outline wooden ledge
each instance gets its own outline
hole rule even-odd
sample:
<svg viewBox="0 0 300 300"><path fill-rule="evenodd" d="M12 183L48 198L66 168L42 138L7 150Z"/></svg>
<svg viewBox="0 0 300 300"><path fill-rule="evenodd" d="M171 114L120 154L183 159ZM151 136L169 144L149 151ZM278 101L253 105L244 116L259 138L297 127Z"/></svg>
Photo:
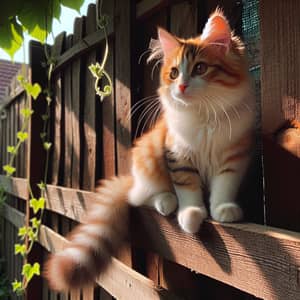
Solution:
<svg viewBox="0 0 300 300"><path fill-rule="evenodd" d="M132 245L157 253L164 258L189 268L195 271L233 286L260 298L269 299L296 299L300 294L300 233L275 228L262 225L248 223L230 224L221 224L217 222L207 221L203 224L201 231L196 235L186 234L179 229L175 217L162 217L152 210L144 208L131 209L131 224L130 228ZM55 186L47 185L47 209L66 216L80 222L88 206L99 196L95 193ZM12 179L13 183L17 183L18 179Z"/></svg>

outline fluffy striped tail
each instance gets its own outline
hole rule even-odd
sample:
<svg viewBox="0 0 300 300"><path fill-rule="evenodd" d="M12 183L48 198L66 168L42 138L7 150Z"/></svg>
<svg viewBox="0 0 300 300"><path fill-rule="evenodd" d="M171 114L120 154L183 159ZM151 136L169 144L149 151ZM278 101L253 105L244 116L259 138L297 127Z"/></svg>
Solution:
<svg viewBox="0 0 300 300"><path fill-rule="evenodd" d="M48 281L51 288L58 291L66 291L72 289L77 289L89 284L93 283L95 279L108 264L112 256L116 253L127 234L128 226L128 212L127 195L133 180L129 177L116 177L111 180L104 180L96 190L99 195L96 201L89 210L85 222L74 229L70 234L68 238L70 242L63 251L51 255L45 266L44 275Z"/></svg>

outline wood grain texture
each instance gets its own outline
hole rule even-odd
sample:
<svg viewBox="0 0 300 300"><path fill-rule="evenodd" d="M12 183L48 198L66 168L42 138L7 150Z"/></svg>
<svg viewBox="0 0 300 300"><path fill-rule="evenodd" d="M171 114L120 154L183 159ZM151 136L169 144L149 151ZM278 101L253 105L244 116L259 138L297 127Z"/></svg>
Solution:
<svg viewBox="0 0 300 300"><path fill-rule="evenodd" d="M300 46L300 21L299 16L300 6L300 2L296 0L284 1L278 1L264 0L260 2L260 18L261 40L262 45L261 50L261 75L262 83L261 87L262 103L262 131L267 134L272 133L281 126L286 119L295 118L299 118L300 80L299 82L300 72L299 66L300 64L300 53L298 50Z"/></svg>
<svg viewBox="0 0 300 300"><path fill-rule="evenodd" d="M63 184L66 186L70 187L72 183L72 159L73 151L72 147L73 143L72 122L72 66L68 65L64 70L63 76L64 76L63 86L64 108L64 126L63 133L64 151L63 149L64 157L64 162L63 175L64 173ZM66 39L66 50L72 47L73 36L69 35Z"/></svg>
<svg viewBox="0 0 300 300"><path fill-rule="evenodd" d="M285 231L259 225L249 224L219 224L215 222L206 222L199 234L194 236L182 233L174 220L159 217L156 213L148 210L134 210L132 216L133 225L132 234L132 240L135 245L158 253L163 257L187 267L197 272L211 277L261 298L268 299L296 299L299 294L298 274L300 259L299 250L300 234L290 232L287 236ZM142 238L147 235L147 239Z"/></svg>
<svg viewBox="0 0 300 300"><path fill-rule="evenodd" d="M80 111L82 106L81 103L81 95L82 91L81 86L81 77L82 61L80 57L72 62L72 77L71 81L72 91L72 99L71 97L72 105L71 119L72 131L72 163L71 161L72 169L71 175L72 184L71 182L73 188L80 188L81 184L80 180L81 162L81 145L81 118ZM83 18L76 18L74 22L74 26L73 45L75 45L81 41L83 36L84 30L84 22Z"/></svg>
<svg viewBox="0 0 300 300"><path fill-rule="evenodd" d="M187 38L194 37L197 33L197 26L198 6L196 0L190 1L185 1L175 4L171 6L170 17L170 31L177 36L181 38Z"/></svg>
<svg viewBox="0 0 300 300"><path fill-rule="evenodd" d="M102 165L99 177L108 178L113 177L116 173L116 152L115 129L116 126L115 121L115 91L113 88L112 94L104 99L106 100L102 102L102 125L103 123L102 132L102 136L97 137L102 141L101 165ZM114 59L113 54L110 50L106 65L106 70L111 77L114 83L115 80ZM111 16L114 15L114 9L115 9L113 1L103 1L103 13ZM114 49L114 42L110 37L109 42L109 49ZM112 29L114 30L114 20L110 19ZM99 132L96 133L99 134Z"/></svg>
<svg viewBox="0 0 300 300"><path fill-rule="evenodd" d="M8 193L12 195L21 199L26 200L28 196L27 181L26 179L13 177L14 178L9 178L4 175L0 175L0 184L4 187L7 192Z"/></svg>
<svg viewBox="0 0 300 300"><path fill-rule="evenodd" d="M29 178L29 183L35 198L39 198L40 194L40 191L37 184L44 180L44 173L46 157L46 152L41 141L40 134L43 130L43 121L41 117L47 110L47 103L44 93L41 93L35 101L31 96L30 103L30 107L34 112L30 119L29 132L27 159L28 165L26 174L26 178ZM29 48L29 56L31 71L31 83L39 83L42 90L46 87L47 79L46 73L41 63L46 61L45 52L45 46L37 42L31 41ZM34 276L31 283L28 287L25 299L40 299L42 296L42 277ZM41 263L42 257L42 249L38 244L33 246L32 250L28 256L28 263L37 262ZM26 203L26 226L28 226L33 213L29 206L29 200Z"/></svg>
<svg viewBox="0 0 300 300"><path fill-rule="evenodd" d="M298 50L300 46L300 22L299 18L300 2L295 0L285 1L271 1L265 0L260 2L261 53L261 90L262 112L262 130L265 135L263 151L264 160L265 190L266 222L271 225L299 231L300 227L299 217L300 207L299 201L295 201L295 197L299 194L299 181L300 159L277 145L275 140L272 135L289 119L299 119L300 115L299 105L300 97L300 53Z"/></svg>
<svg viewBox="0 0 300 300"><path fill-rule="evenodd" d="M95 129L96 125L95 123L96 119L95 104L96 99L94 87L94 79L91 73L88 68L88 66L96 62L96 50L95 50L88 53L84 59L84 62L82 67L84 76L82 79L84 86L82 102L83 114L83 143L82 154L83 158L82 175L82 188L88 190L94 189L95 182L96 166L96 133ZM95 32L97 28L96 23L96 6L91 4L88 8L87 17L85 23L85 34L87 35Z"/></svg>
<svg viewBox="0 0 300 300"><path fill-rule="evenodd" d="M54 91L55 97L54 108L54 112L51 113L54 114L53 121L54 122L53 127L53 144L52 167L52 173L51 184L62 184L61 180L62 174L63 154L62 148L63 146L62 135L63 137L63 125L62 121L63 117L63 111L62 107L63 103L63 78L61 73L57 73L53 79L54 83ZM54 45L51 50L51 54L56 58L63 52L65 40L65 32L63 32L57 36L55 40Z"/></svg>
<svg viewBox="0 0 300 300"><path fill-rule="evenodd" d="M131 125L126 120L131 108L131 43L132 25L131 27L132 19L132 1L124 0L124 1L115 1L115 71L115 86L116 108L116 128L117 150L117 170L118 174L125 174L129 171L130 161L129 149L131 146Z"/></svg>

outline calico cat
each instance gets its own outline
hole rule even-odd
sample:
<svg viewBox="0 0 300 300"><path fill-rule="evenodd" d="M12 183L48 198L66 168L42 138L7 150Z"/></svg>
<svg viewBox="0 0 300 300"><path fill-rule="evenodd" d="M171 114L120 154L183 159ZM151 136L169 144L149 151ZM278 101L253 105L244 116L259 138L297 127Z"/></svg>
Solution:
<svg viewBox="0 0 300 300"><path fill-rule="evenodd" d="M232 222L240 220L243 214L241 209L235 200L240 184L250 159L252 149L254 120L254 105L243 43L231 30L227 20L219 8L209 18L200 37L186 39L177 38L161 28L158 29L159 43L154 47L150 58L162 58L161 83L158 90L163 112L153 129L137 140L132 150L132 164L131 175L104 181L98 189L99 199L87 215L85 224L79 225L69 236L70 243L65 250L52 256L46 264L46 276L52 288L58 290L66 290L70 288L77 288L91 282L103 270L118 247L126 232L128 202L134 206L148 205L153 207L161 214L166 216L177 210L178 223L185 232L196 233L208 215L203 196L204 187L209 190L209 209L212 219L222 222Z"/></svg>

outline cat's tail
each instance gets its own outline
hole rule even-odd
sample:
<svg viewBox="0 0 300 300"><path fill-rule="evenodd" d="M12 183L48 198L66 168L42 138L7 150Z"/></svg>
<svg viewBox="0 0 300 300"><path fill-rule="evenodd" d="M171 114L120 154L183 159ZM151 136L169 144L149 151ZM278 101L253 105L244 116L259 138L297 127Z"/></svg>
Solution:
<svg viewBox="0 0 300 300"><path fill-rule="evenodd" d="M70 234L68 238L70 242L61 252L51 255L46 263L45 268L44 275L48 281L51 288L58 291L66 291L72 289L77 289L94 282L95 279L108 264L112 256L116 252L127 235L128 227L128 207L127 198L128 192L132 184L132 178L129 176L125 177L116 177L110 180L104 180L96 190L98 194L97 199L88 212L84 223L76 227Z"/></svg>

